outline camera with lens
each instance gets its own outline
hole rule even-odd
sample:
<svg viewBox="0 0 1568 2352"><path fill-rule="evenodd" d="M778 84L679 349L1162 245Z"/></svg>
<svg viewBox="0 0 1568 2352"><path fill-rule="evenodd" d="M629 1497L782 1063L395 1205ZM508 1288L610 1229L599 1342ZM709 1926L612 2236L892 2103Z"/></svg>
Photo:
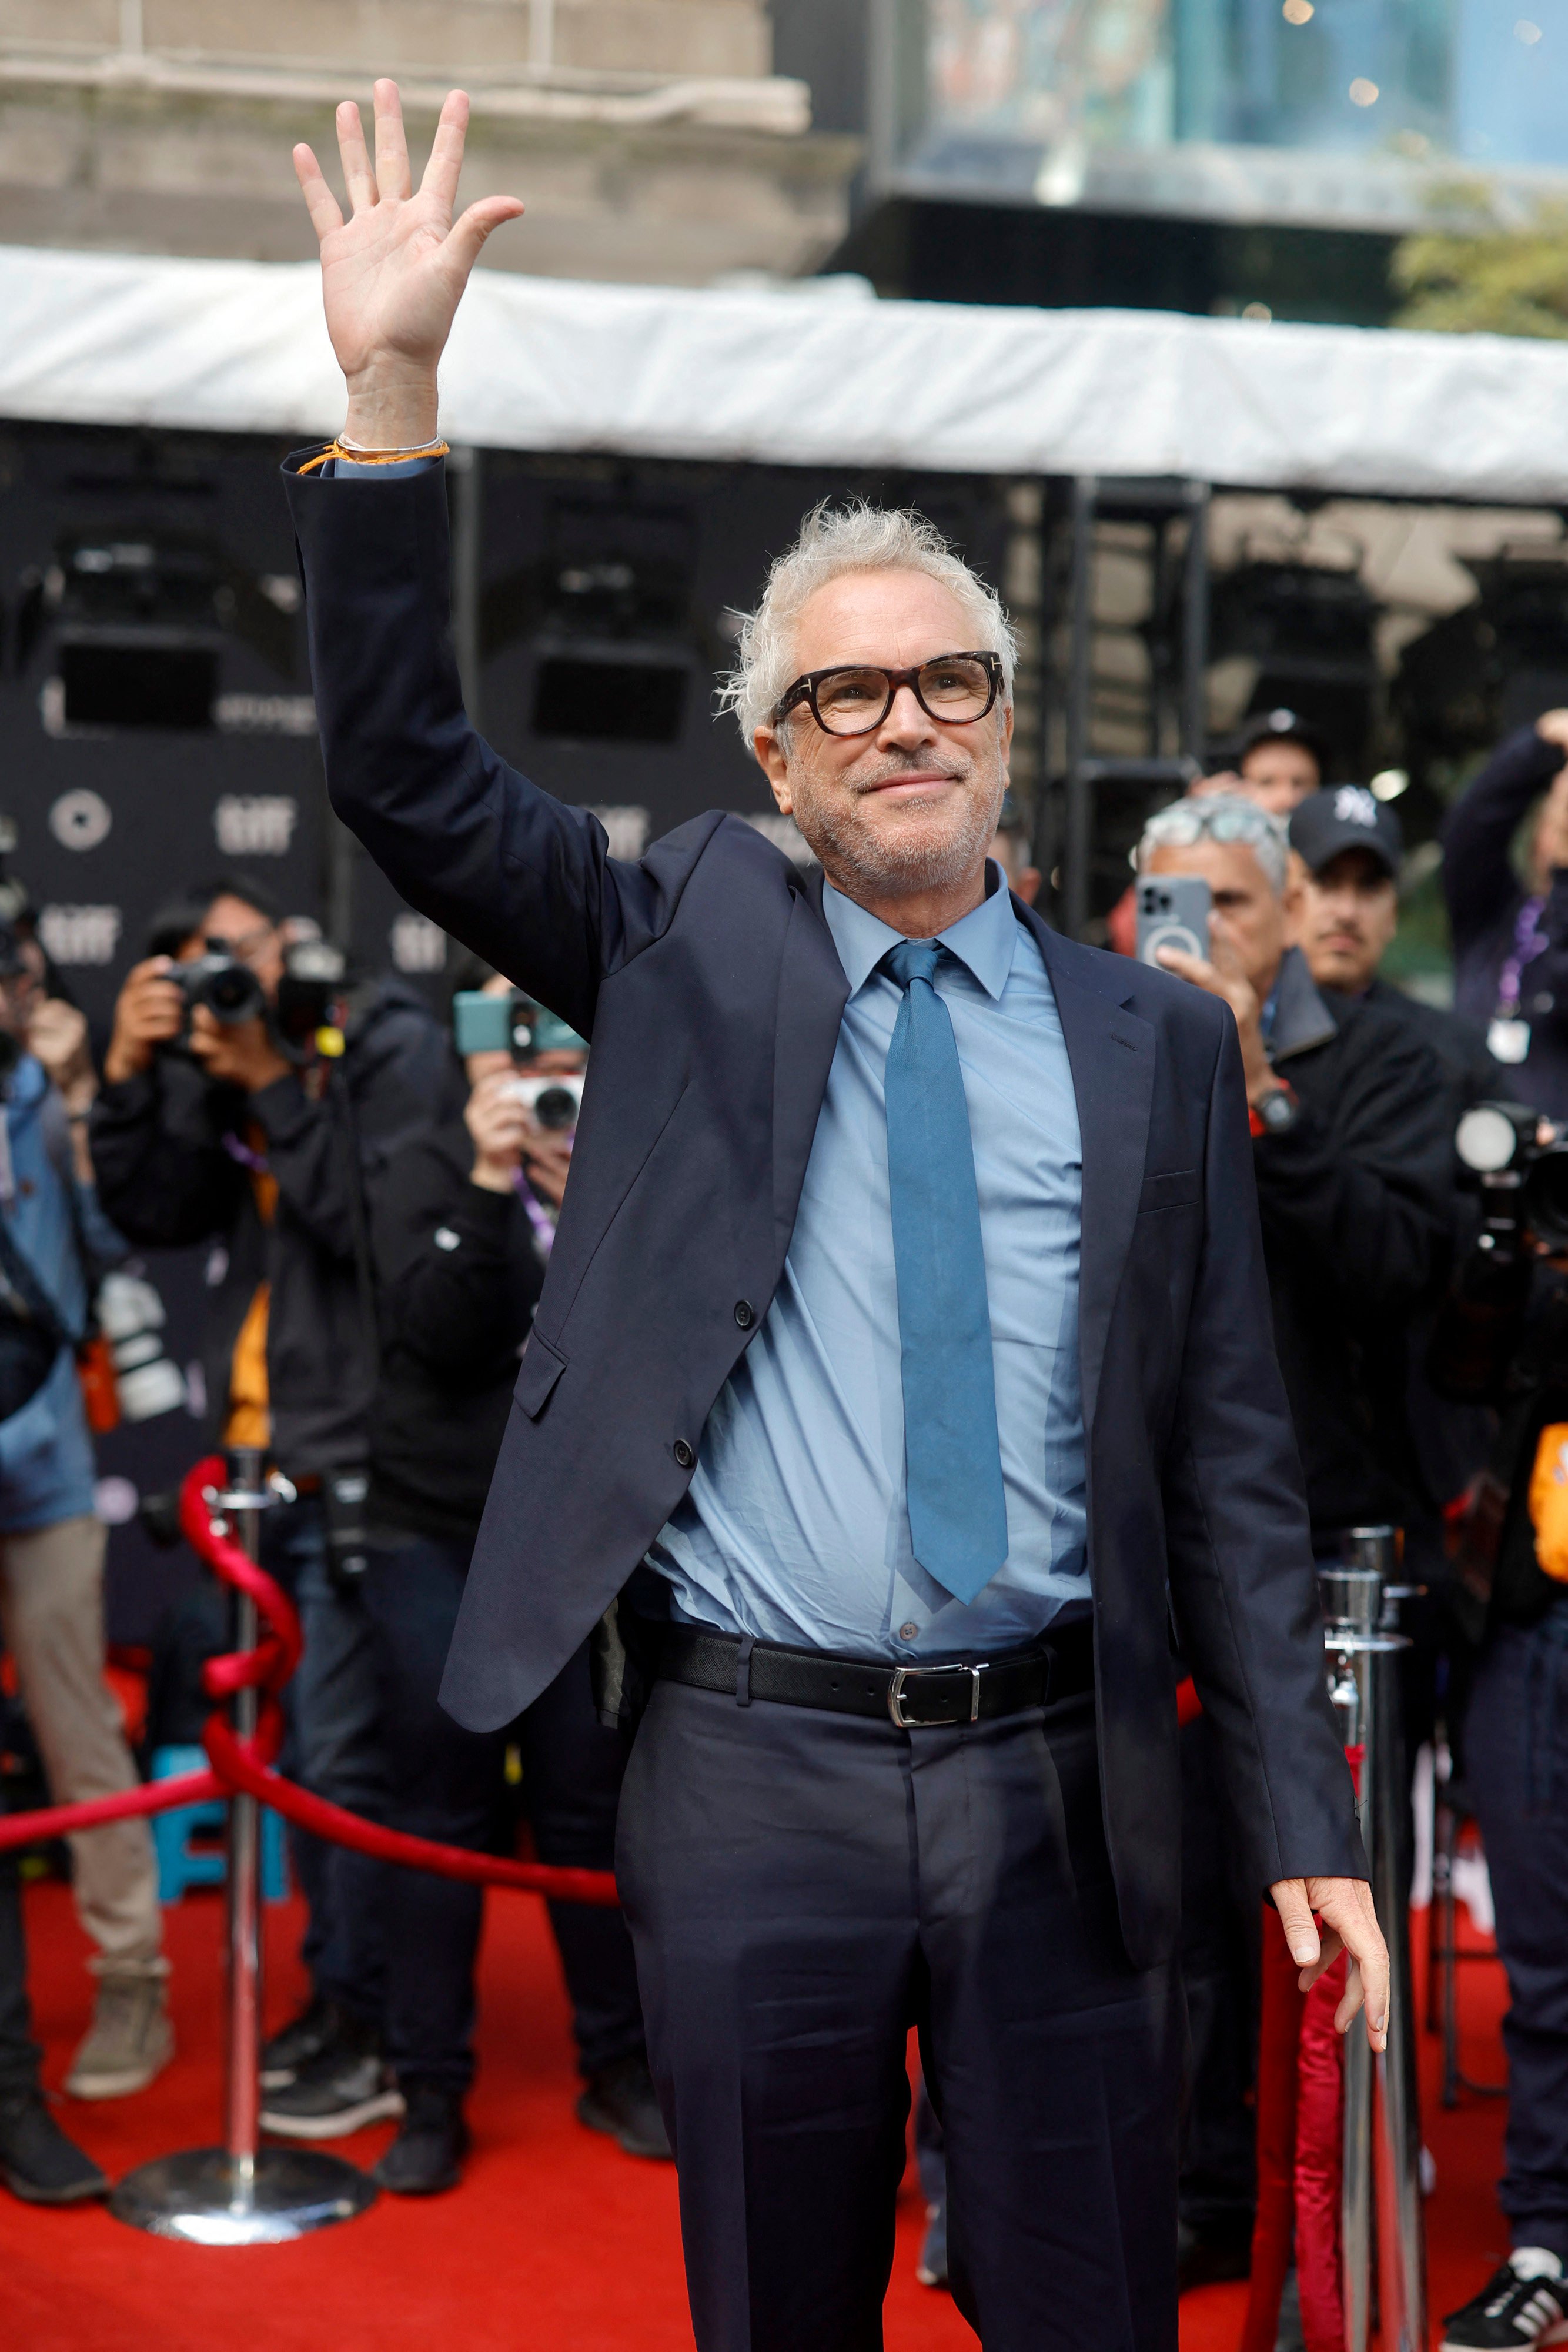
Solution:
<svg viewBox="0 0 1568 2352"><path fill-rule="evenodd" d="M1456 1150L1462 1167L1479 1181L1486 1210L1479 1247L1500 1255L1515 1248L1520 1233L1529 1233L1548 1254L1568 1253L1568 1139L1539 1140L1540 1114L1512 1103L1490 1102L1474 1105L1460 1120L1456 1134Z"/></svg>
<svg viewBox="0 0 1568 2352"><path fill-rule="evenodd" d="M224 940L207 939L201 956L174 965L169 974L184 994L188 1013L202 1005L225 1025L235 1025L263 1016L267 1004L260 982L249 966L234 957Z"/></svg>

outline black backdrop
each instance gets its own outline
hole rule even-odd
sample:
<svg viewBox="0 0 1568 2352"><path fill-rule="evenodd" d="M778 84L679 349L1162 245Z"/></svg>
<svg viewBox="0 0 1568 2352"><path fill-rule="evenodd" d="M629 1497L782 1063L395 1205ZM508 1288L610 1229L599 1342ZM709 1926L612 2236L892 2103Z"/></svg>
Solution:
<svg viewBox="0 0 1568 2352"><path fill-rule="evenodd" d="M0 432L0 806L16 830L9 867L26 883L46 943L100 1037L158 906L219 868L252 869L287 907L340 939L363 971L395 968L441 1003L450 946L365 861L327 810L314 730L295 553L277 469L287 446L256 438L11 425ZM732 721L713 721L713 690L734 649L728 609L753 603L767 564L815 499L852 494L921 506L998 585L1008 530L1003 484L989 478L902 475L479 453L453 496L472 492L474 608L467 636L482 726L507 756L563 799L601 809L620 854L713 805L768 820L771 803ZM138 1495L169 1488L198 1448L196 1419L178 1411L102 1441L100 1507L110 1522L110 1627L116 1640L145 1641L161 1606L193 1570L183 1554L155 1551L132 1515ZM182 1367L194 1361L206 1251L162 1255L146 1265L168 1307L168 1351Z"/></svg>

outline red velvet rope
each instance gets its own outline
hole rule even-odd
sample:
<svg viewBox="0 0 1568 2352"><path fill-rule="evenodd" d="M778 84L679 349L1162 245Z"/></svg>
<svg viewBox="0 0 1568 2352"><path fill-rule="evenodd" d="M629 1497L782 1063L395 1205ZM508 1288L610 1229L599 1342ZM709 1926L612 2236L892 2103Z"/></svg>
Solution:
<svg viewBox="0 0 1568 2352"><path fill-rule="evenodd" d="M270 1769L281 1744L284 1721L277 1696L299 1662L303 1643L298 1615L286 1593L217 1522L213 1500L223 1488L227 1470L220 1455L197 1463L182 1482L181 1527L191 1545L223 1580L253 1599L266 1630L255 1648L216 1656L204 1667L204 1686L216 1699L253 1687L262 1695L255 1743L238 1739L220 1707L208 1718L202 1736L213 1768L80 1802L0 1817L0 1853L121 1819L167 1811L242 1791L253 1795L303 1829L381 1860L467 1882L507 1886L555 1899L608 1907L619 1903L612 1873L526 1863L458 1848L387 1829L310 1793Z"/></svg>

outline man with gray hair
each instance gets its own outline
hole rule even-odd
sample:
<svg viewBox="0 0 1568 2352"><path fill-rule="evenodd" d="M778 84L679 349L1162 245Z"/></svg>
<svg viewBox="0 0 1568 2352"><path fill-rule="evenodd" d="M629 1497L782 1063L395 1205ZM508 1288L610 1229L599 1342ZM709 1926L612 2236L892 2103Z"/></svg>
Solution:
<svg viewBox="0 0 1568 2352"><path fill-rule="evenodd" d="M445 626L447 557L434 370L482 236L519 207L492 196L451 221L467 101L449 97L421 192L413 194L394 85L379 83L374 165L351 104L339 110L348 222L308 148L295 159L321 244L328 325L349 383L345 435L287 471L305 573L325 767L336 807L411 900L593 1041L570 1177L446 1672L444 1704L476 1729L508 1722L598 1624L601 1706L636 1733L621 1810L618 1880L635 1944L653 2070L676 2157L694 2327L700 2352L869 2352L880 2344L907 2108L906 2031L916 2023L948 2146L950 2276L988 2352L1175 2352L1177 1878L1172 1610L1223 1745L1258 1889L1270 1886L1307 1975L1347 1946L1356 1963L1338 2013L1384 2046L1388 1979L1323 1680L1306 1518L1267 1322L1234 1021L1198 992L1060 939L1006 892L988 856L1009 774L1013 642L995 597L921 517L859 507L810 516L744 630L731 698L774 793L821 860L810 880L747 824L714 811L622 862L596 820L517 776L467 725Z"/></svg>
<svg viewBox="0 0 1568 2352"><path fill-rule="evenodd" d="M1216 794L1176 801L1149 820L1138 847L1139 874L1198 876L1209 885L1211 944L1207 959L1160 949L1161 963L1230 1005L1239 1040L1278 1353L1300 1447L1316 1550L1333 1556L1342 1530L1357 1524L1406 1521L1415 1463L1406 1411L1406 1340L1409 1318L1443 1272L1450 1213L1454 1098L1434 1054L1396 1011L1315 985L1302 950L1288 942L1299 908L1284 824L1248 798Z"/></svg>

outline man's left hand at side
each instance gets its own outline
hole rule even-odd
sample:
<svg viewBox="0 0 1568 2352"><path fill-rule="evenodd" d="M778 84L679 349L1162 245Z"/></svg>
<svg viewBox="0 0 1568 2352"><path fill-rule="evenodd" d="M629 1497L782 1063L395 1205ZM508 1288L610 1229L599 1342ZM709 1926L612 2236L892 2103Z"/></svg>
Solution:
<svg viewBox="0 0 1568 2352"><path fill-rule="evenodd" d="M292 1066L279 1051L264 1020L256 1019L231 1024L221 1023L207 1006L198 1004L191 1014L189 1049L211 1078L238 1086L250 1093L257 1093L289 1073Z"/></svg>
<svg viewBox="0 0 1568 2352"><path fill-rule="evenodd" d="M1300 1985L1303 1991L1318 1979L1343 1949L1350 1956L1345 1991L1335 2011L1336 2031L1346 2032L1358 2011L1365 2007L1369 2046L1376 2053L1386 2049L1390 1977L1388 1955L1376 1918L1369 1885L1364 1880L1341 1877L1311 1877L1277 1882L1268 1889L1281 1917L1291 1955L1301 1968Z"/></svg>

